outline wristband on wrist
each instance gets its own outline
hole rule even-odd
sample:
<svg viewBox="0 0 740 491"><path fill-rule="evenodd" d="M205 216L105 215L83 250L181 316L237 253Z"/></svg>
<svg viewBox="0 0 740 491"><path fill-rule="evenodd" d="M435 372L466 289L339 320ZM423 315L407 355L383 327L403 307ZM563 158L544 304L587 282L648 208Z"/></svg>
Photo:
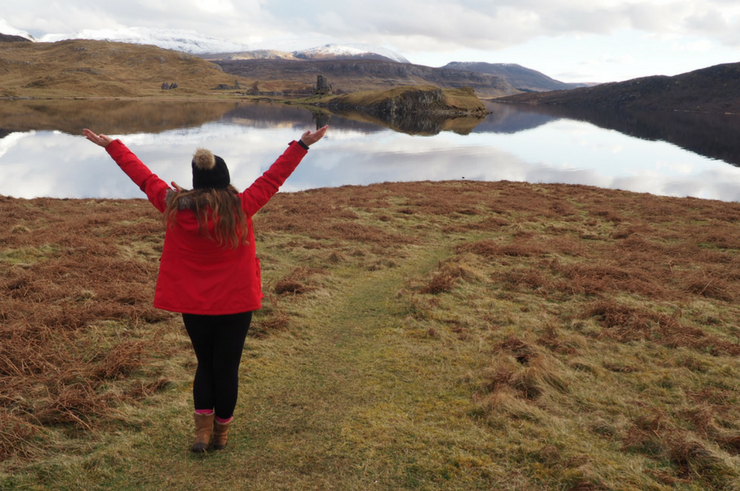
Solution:
<svg viewBox="0 0 740 491"><path fill-rule="evenodd" d="M309 150L309 146L303 142L303 141L299 139L298 142L305 150Z"/></svg>

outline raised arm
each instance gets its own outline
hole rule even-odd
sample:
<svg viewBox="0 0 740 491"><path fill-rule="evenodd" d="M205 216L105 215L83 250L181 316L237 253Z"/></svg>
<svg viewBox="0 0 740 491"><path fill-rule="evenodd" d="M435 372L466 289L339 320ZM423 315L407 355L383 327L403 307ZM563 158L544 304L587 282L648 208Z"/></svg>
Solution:
<svg viewBox="0 0 740 491"><path fill-rule="evenodd" d="M305 131L298 142L294 141L290 143L288 148L250 187L240 194L244 209L248 216L252 216L270 200L284 182L292 173L306 154L309 146L320 140L326 133L329 126L325 126L314 132Z"/></svg>
<svg viewBox="0 0 740 491"><path fill-rule="evenodd" d="M104 148L107 152L134 183L138 185L142 191L146 194L149 200L160 212L164 212L165 208L165 196L170 187L156 175L152 173L148 167L119 140L103 135L99 135L88 129L84 129L83 133L88 140Z"/></svg>

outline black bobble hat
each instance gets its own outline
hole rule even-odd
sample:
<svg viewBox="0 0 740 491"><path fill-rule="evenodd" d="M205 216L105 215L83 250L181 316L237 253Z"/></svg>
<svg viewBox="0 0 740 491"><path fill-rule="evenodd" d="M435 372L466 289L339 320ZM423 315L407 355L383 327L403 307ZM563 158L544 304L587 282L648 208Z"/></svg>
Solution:
<svg viewBox="0 0 740 491"><path fill-rule="evenodd" d="M198 148L194 156L192 162L192 176L193 189L200 189L209 188L222 189L227 187L230 183L230 175L224 160L220 157L214 155L209 150Z"/></svg>

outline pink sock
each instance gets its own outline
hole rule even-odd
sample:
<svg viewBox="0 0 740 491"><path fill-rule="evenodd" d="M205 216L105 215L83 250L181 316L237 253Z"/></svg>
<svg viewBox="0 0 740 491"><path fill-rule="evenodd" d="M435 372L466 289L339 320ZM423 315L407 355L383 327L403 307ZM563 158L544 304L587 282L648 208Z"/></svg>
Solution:
<svg viewBox="0 0 740 491"><path fill-rule="evenodd" d="M205 415L209 415L213 413L213 409L196 409L195 412L196 414Z"/></svg>
<svg viewBox="0 0 740 491"><path fill-rule="evenodd" d="M216 419L216 421L220 424L225 424L229 423L233 420L233 416L229 417L231 418L224 419L217 416Z"/></svg>

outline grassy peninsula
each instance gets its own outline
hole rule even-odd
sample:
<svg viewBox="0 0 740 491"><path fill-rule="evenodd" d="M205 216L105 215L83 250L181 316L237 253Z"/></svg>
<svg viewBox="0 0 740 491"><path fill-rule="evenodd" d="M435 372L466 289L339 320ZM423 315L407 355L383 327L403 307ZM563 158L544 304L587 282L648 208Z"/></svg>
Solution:
<svg viewBox="0 0 740 491"><path fill-rule="evenodd" d="M163 233L158 214L143 200L0 199L0 375L0 486L3 490L206 489L216 481L223 490L400 490L664 490L740 490L740 361L739 203L656 196L582 186L463 182L378 184L279 194L254 218L266 297L246 344L233 440L226 451L207 456L190 455L190 381L195 363L178 317L150 307Z"/></svg>

